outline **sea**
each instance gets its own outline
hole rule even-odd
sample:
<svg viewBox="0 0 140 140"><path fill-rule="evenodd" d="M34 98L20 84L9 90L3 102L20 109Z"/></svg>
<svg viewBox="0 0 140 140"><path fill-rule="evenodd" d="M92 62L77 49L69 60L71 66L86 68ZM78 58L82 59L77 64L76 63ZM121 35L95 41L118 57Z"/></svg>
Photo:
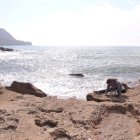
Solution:
<svg viewBox="0 0 140 140"><path fill-rule="evenodd" d="M106 88L106 80L109 78L117 78L121 82L127 83L132 86L139 84L140 74L140 47L131 46L117 46L87 47L89 46L74 47L36 46L12 46L9 48L14 48L15 50L11 52L4 52L0 51L0 82L6 86L10 86L13 81L25 82L29 82L36 86L49 95L56 96L63 98L73 98L85 99L87 94L93 92L94 90L98 90ZM84 77L71 76L68 74L75 74L80 73L84 75Z"/></svg>

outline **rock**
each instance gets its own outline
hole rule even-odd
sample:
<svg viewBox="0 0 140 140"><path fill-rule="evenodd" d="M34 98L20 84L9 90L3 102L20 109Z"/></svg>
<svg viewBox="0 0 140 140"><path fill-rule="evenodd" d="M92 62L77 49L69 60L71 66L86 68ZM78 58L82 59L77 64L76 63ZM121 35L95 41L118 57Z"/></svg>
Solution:
<svg viewBox="0 0 140 140"><path fill-rule="evenodd" d="M50 128L53 128L57 126L58 122L59 121L51 120L46 120L40 119L36 119L35 122L36 125L42 127L46 126Z"/></svg>
<svg viewBox="0 0 140 140"><path fill-rule="evenodd" d="M86 94L88 95L86 97L87 101L104 102L107 102L105 101L112 102L121 102L122 103L126 101L127 100L127 96L123 95L119 96L121 97L116 97L116 96L112 94L108 95L102 94L97 94L93 92L93 93Z"/></svg>
<svg viewBox="0 0 140 140"><path fill-rule="evenodd" d="M3 51L13 51L15 49L8 48L0 47L0 50Z"/></svg>
<svg viewBox="0 0 140 140"><path fill-rule="evenodd" d="M28 94L37 96L38 97L45 97L48 95L46 94L42 91L34 86L30 83L26 83L14 81L11 85L10 90L12 90L12 91L24 94Z"/></svg>
<svg viewBox="0 0 140 140"><path fill-rule="evenodd" d="M86 97L87 101L93 101L100 102L107 101L111 101L109 99L105 98L101 98L101 95L95 95L97 94L93 92L93 93L86 94L88 95Z"/></svg>
<svg viewBox="0 0 140 140"><path fill-rule="evenodd" d="M78 74L68 74L71 76L84 77L84 75L80 73L76 73Z"/></svg>
<svg viewBox="0 0 140 140"><path fill-rule="evenodd" d="M59 128L57 129L56 129L52 132L50 134L54 139L59 140L63 140L61 139L66 140L71 140L72 139L70 135L66 133L68 132L64 129L60 128Z"/></svg>

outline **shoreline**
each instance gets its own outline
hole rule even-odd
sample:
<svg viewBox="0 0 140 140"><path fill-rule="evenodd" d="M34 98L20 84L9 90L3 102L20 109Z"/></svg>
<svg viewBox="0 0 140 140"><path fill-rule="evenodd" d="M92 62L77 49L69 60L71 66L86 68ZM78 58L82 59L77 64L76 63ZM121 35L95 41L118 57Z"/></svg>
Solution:
<svg viewBox="0 0 140 140"><path fill-rule="evenodd" d="M67 95L62 94L64 95L59 94L61 95L58 94L54 95L51 93L50 95L48 91L47 94L50 96L56 96L60 99L65 99L74 98L82 100L86 100L86 95L88 93L90 93L94 91L95 89L95 91L98 89L94 88L88 91L87 89L86 92L81 92L83 93L81 97L79 96L80 97L76 96L76 93L75 96L71 90L70 94L71 92L73 96L65 94ZM133 81L129 82L129 81L125 83L131 88L135 88L139 86L140 84L140 80L138 79L136 80L132 82ZM8 86L9 87L12 83L11 81L10 84L6 85L5 83L7 83L3 80L0 81L2 84L2 85L7 87ZM44 91L41 87L40 89ZM106 88L105 86L104 90ZM99 90L101 90L100 88ZM78 93L80 93L79 91ZM84 94L85 96L83 96Z"/></svg>

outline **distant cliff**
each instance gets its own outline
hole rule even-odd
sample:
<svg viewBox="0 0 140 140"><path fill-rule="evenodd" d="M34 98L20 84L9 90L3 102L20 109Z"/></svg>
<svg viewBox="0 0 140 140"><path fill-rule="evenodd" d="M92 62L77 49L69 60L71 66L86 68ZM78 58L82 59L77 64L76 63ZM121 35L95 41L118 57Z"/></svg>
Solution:
<svg viewBox="0 0 140 140"><path fill-rule="evenodd" d="M31 42L27 42L19 40L17 40L9 33L4 29L0 28L0 46L11 45L32 45L32 43Z"/></svg>

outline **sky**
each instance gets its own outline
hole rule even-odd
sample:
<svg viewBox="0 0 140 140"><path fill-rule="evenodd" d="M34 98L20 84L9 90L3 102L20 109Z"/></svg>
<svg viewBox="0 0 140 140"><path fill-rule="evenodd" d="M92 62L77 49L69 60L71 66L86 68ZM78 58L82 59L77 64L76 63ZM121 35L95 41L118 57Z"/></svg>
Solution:
<svg viewBox="0 0 140 140"><path fill-rule="evenodd" d="M4 28L9 32L17 39L27 41L31 41L35 45L58 46L140 46L140 0L0 0L0 28Z"/></svg>

